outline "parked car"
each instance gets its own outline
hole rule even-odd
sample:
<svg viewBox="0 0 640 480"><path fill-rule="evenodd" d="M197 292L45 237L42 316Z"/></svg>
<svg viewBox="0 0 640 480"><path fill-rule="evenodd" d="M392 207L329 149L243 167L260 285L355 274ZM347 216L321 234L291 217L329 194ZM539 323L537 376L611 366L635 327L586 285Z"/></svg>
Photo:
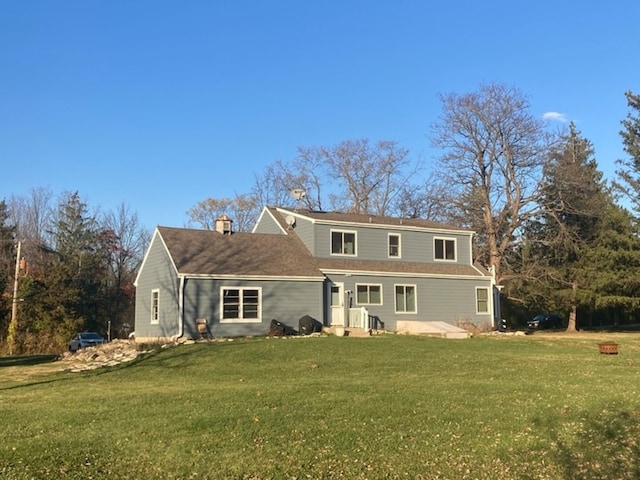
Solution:
<svg viewBox="0 0 640 480"><path fill-rule="evenodd" d="M544 329L556 329L563 328L565 325L563 319L559 315L555 314L539 314L532 319L527 322L528 328L541 330Z"/></svg>
<svg viewBox="0 0 640 480"><path fill-rule="evenodd" d="M79 349L91 346L93 346L105 343L105 339L99 334L95 332L84 332L76 335L69 343L69 351L75 352Z"/></svg>

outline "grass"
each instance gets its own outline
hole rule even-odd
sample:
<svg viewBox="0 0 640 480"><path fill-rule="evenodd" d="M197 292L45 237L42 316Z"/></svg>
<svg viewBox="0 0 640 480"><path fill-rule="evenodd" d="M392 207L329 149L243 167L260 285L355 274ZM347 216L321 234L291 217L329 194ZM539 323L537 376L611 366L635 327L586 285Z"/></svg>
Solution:
<svg viewBox="0 0 640 480"><path fill-rule="evenodd" d="M0 478L138 478L181 479L198 478L273 479L332 478L359 479L397 478L410 479L640 479L640 334L619 334L537 334L525 337L478 337L466 341L390 335L370 338L253 339L181 346L152 352L128 364L79 374L58 371L3 375L6 370L33 368L27 365L0 368L0 415L3 431L0 443ZM597 342L611 338L620 344L620 355L599 355Z"/></svg>

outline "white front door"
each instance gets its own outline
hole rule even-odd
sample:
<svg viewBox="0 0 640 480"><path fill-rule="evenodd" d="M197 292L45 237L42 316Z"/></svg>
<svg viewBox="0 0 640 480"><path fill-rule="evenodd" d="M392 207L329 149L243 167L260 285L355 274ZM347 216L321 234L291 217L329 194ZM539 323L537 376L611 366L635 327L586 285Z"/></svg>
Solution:
<svg viewBox="0 0 640 480"><path fill-rule="evenodd" d="M332 325L344 325L344 296L343 291L344 287L344 283L335 283L330 285L330 292L329 296L330 306L330 316L331 314L330 323Z"/></svg>

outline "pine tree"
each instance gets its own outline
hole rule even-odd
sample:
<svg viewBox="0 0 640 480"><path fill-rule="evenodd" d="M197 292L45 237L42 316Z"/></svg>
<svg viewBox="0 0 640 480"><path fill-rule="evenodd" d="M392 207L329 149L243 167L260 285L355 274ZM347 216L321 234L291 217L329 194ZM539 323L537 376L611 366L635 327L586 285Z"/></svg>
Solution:
<svg viewBox="0 0 640 480"><path fill-rule="evenodd" d="M9 224L9 213L5 200L0 201L0 338L4 337L7 331L12 304L12 287L15 269L15 260L16 230L15 226Z"/></svg>
<svg viewBox="0 0 640 480"><path fill-rule="evenodd" d="M602 173L598 171L591 143L581 136L575 125L571 124L569 130L558 147L552 150L550 161L545 167L540 201L542 213L527 225L521 250L524 268L528 275L525 290L541 292L545 298L537 302L569 313L568 330L575 330L578 308L583 307L590 309L594 307L593 285L596 280L587 274L589 267L590 250L599 233L603 212L611 200L602 181Z"/></svg>
<svg viewBox="0 0 640 480"><path fill-rule="evenodd" d="M615 185L622 194L631 201L631 206L636 215L636 222L640 214L640 95L633 94L631 91L626 91L626 96L628 105L631 111L621 123L624 128L619 132L622 138L624 151L628 154L629 158L625 160L620 160L616 163L621 167L617 172L619 180Z"/></svg>

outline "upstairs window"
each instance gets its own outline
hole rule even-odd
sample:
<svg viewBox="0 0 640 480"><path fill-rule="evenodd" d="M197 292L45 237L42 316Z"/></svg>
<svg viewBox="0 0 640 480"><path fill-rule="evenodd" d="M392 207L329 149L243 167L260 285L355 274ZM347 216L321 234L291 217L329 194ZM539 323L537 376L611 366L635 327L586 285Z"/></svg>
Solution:
<svg viewBox="0 0 640 480"><path fill-rule="evenodd" d="M401 254L400 249L400 235L394 234L389 234L388 239L388 256L391 258L400 258Z"/></svg>
<svg viewBox="0 0 640 480"><path fill-rule="evenodd" d="M435 238L434 241L434 256L436 260L456 261L456 244L455 239Z"/></svg>
<svg viewBox="0 0 640 480"><path fill-rule="evenodd" d="M355 232L337 231L331 231L331 255L345 255L356 256L356 236Z"/></svg>

